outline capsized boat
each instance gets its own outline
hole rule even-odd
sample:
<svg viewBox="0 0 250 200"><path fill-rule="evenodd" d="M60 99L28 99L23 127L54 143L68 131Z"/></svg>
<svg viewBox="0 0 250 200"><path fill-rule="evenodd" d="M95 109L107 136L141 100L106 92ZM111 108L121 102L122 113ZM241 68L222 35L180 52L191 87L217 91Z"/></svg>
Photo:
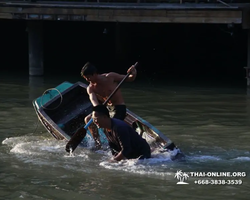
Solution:
<svg viewBox="0 0 250 200"><path fill-rule="evenodd" d="M84 126L84 118L92 112L92 105L86 90L87 85L81 82L71 83L66 81L53 88L49 89L44 92L43 95L37 98L32 102L36 113L41 123L54 138L58 140L64 140L69 141L76 131L79 128ZM156 147L161 152L169 151L172 160L183 159L184 155L178 147L166 136L148 122L127 109L126 117L124 121L129 125L135 129L137 133L141 135L147 141L153 151ZM87 131L88 135L83 139L79 146L82 147L87 147L93 140L89 131ZM108 144L107 139L102 129L99 129L100 139L103 145Z"/></svg>

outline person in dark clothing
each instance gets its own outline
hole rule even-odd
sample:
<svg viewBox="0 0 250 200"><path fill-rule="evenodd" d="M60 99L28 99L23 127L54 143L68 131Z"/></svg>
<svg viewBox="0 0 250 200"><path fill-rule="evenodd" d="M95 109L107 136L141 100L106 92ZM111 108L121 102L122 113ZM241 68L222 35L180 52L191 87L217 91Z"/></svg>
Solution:
<svg viewBox="0 0 250 200"><path fill-rule="evenodd" d="M93 107L92 117L94 122L98 128L104 128L104 132L108 140L113 156L113 160L118 161L125 159L134 159L139 158L137 159L151 158L151 151L150 147L146 141L146 140L141 137L135 130L123 121L115 118L110 118L108 109L103 105L98 105Z"/></svg>
<svg viewBox="0 0 250 200"><path fill-rule="evenodd" d="M97 69L92 63L88 62L84 65L81 71L81 75L85 80L89 82L89 84L87 88L87 92L90 100L93 106L101 104L107 99L117 86L120 82L126 75L120 74L113 72L106 73L102 74L99 74ZM124 120L126 116L126 107L125 102L120 89L119 88L110 100L109 99L108 106L109 110L113 113L112 117L117 119ZM94 139L96 143L96 148L101 148L101 144L97 128L92 124L88 128ZM130 82L134 81L137 75L137 71L133 64L128 70L131 74L127 77L126 82ZM91 114L86 116L84 120L86 124L91 118Z"/></svg>

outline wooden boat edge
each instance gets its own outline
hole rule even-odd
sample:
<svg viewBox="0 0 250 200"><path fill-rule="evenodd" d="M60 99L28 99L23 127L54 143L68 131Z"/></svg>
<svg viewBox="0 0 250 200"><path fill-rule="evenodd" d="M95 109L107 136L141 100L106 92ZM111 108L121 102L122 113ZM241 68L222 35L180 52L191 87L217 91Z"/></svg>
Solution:
<svg viewBox="0 0 250 200"><path fill-rule="evenodd" d="M55 139L60 140L70 140L71 136L67 134L52 120L50 118L44 111L42 107L39 108L39 106L36 101L36 98L32 103L37 115L39 120L45 128ZM128 109L127 110L127 116L132 116L132 119L133 117L136 122L136 120L153 131L156 135L158 135L157 139L161 142L161 146L163 149L168 145L172 143L172 141L166 137L163 133L152 125L147 121L137 115ZM80 85L80 86L85 88L86 90L87 85L81 82L75 82L77 83L73 84L68 88L62 92L62 95L66 93L71 90L71 89ZM47 103L43 105L46 106L50 104L54 101L60 97L58 96L53 99L47 102ZM132 123L129 124L132 126Z"/></svg>

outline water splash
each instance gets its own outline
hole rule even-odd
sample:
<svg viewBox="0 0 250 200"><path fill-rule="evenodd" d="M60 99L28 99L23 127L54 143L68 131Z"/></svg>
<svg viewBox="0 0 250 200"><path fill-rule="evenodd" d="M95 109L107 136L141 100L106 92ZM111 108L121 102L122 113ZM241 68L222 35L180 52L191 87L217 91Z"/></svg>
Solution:
<svg viewBox="0 0 250 200"><path fill-rule="evenodd" d="M166 178L173 175L173 173L169 172L170 166L168 165L173 163L173 162L171 158L171 153L169 152L163 152L163 153L158 149L152 153L152 157L150 159L146 159L142 160L134 159L122 160L118 162L109 162L110 157L104 157L105 161L100 162L100 166L105 168L108 169L122 171L143 175L156 176L163 178Z"/></svg>
<svg viewBox="0 0 250 200"><path fill-rule="evenodd" d="M23 136L19 137L15 137L7 138L1 143L5 145L8 149L10 147L9 154L13 156L24 163L30 163L36 165L53 166L62 167L68 169L72 169L77 171L82 170L78 165L81 163L89 160L88 152L84 152L80 151L80 153L75 153L75 155L71 154L70 156L66 155L65 148L65 141L61 140L55 140L52 138L46 138L39 136ZM70 158L74 158L74 163Z"/></svg>
<svg viewBox="0 0 250 200"><path fill-rule="evenodd" d="M101 169L105 170L106 169L114 171L122 171L128 173L165 179L171 179L178 168L188 171L197 169L205 165L217 169L216 166L224 165L228 166L232 163L247 161L250 161L250 153L233 150L229 151L223 151L217 148L213 149L213 151L206 150L191 152L186 157L187 162L181 163L171 160L171 157L174 152L164 151L156 148L152 153L152 158L143 160L134 159L119 161L121 162L112 163L108 162L112 156L110 152L105 149L94 151L89 148L78 148L73 154L72 149L69 154L65 152L65 141L59 141L52 138L47 138L40 136L27 136L7 138L1 143L6 146L3 148L9 148L9 154L20 160L24 163L30 163L34 165L40 165L57 167L72 171L77 171L89 173L92 171L98 171Z"/></svg>
<svg viewBox="0 0 250 200"><path fill-rule="evenodd" d="M240 161L250 161L250 157L249 157L241 156L243 157L238 157L231 160Z"/></svg>
<svg viewBox="0 0 250 200"><path fill-rule="evenodd" d="M70 149L69 156L72 157L74 157L73 153L73 149L71 147Z"/></svg>

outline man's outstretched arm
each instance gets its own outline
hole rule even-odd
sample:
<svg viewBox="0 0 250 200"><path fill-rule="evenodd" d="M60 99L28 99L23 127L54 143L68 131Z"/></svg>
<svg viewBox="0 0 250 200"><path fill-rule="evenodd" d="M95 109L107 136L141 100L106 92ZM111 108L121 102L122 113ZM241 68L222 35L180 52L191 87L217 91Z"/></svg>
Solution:
<svg viewBox="0 0 250 200"><path fill-rule="evenodd" d="M131 73L126 80L127 82L131 82L134 81L137 75L137 71L135 67L134 66L133 64L128 70L127 73L131 72L129 73ZM111 72L107 75L113 78L115 82L120 82L126 75L119 74L114 72Z"/></svg>

